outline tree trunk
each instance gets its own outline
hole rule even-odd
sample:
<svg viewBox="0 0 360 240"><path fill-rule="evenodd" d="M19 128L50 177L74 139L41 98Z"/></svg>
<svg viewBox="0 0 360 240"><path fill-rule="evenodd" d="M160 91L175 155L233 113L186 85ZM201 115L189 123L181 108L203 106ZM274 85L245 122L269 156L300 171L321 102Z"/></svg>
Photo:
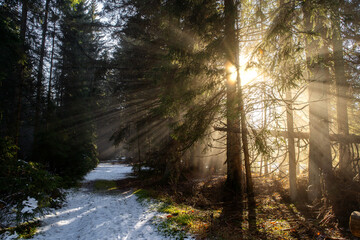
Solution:
<svg viewBox="0 0 360 240"><path fill-rule="evenodd" d="M295 201L297 196L296 175L296 167L295 150L294 133L293 118L292 101L292 97L291 90L287 90L286 94L286 98L288 102L286 106L287 110L287 117L288 143L289 165L289 175L290 193L290 197L292 201Z"/></svg>
<svg viewBox="0 0 360 240"><path fill-rule="evenodd" d="M239 134L229 130L239 127L239 116L236 95L236 83L231 78L231 72L229 72L230 67L236 65L236 54L237 48L235 30L236 9L234 0L225 0L225 44L226 62L225 66L227 71L226 82L227 80L227 101L226 105L227 109L227 160L228 167L227 178L227 187L234 191L236 195L241 195L242 191L241 176L241 163L240 154L241 150Z"/></svg>
<svg viewBox="0 0 360 240"><path fill-rule="evenodd" d="M55 19L53 25L52 42L52 49L51 54L50 67L49 82L48 86L47 101L47 108L48 116L50 113L50 106L51 96L52 80L53 68L53 64L55 48L55 44L56 26L56 22Z"/></svg>
<svg viewBox="0 0 360 240"><path fill-rule="evenodd" d="M238 91L239 103L240 115L241 139L243 144L244 160L245 169L246 177L246 188L248 203L248 213L249 229L252 231L256 231L256 213L255 209L256 205L254 193L252 177L250 161L249 147L248 138L248 132L246 122L246 116L245 112L243 95L241 82L241 78L238 63L237 65L237 73Z"/></svg>
<svg viewBox="0 0 360 240"><path fill-rule="evenodd" d="M261 97L263 102L262 120L263 128L264 129L266 128L267 122L267 104L266 102L267 90L265 85L263 88L263 93ZM269 168L268 164L269 156L266 154L261 154L261 164L262 166L264 162L264 174L266 177L269 173ZM264 20L262 14L261 16L261 38L263 38L264 26ZM259 3L259 10L262 11L262 0L260 0ZM260 173L261 175L261 172Z"/></svg>
<svg viewBox="0 0 360 240"><path fill-rule="evenodd" d="M37 89L36 94L35 116L35 135L38 133L39 129L40 122L40 118L41 100L42 91L43 83L42 84L43 72L44 59L45 51L45 46L48 21L48 15L50 0L46 0L44 18L44 22L42 26L42 37L40 49L40 56L38 70L37 80L36 89ZM36 140L36 135L35 138Z"/></svg>
<svg viewBox="0 0 360 240"><path fill-rule="evenodd" d="M266 100L266 86L264 86L264 91L261 97L263 102L262 119L262 128L265 129L267 124L267 108L265 98ZM265 177L268 176L269 172L269 158L267 154L261 154L261 161L264 168L264 173Z"/></svg>
<svg viewBox="0 0 360 240"><path fill-rule="evenodd" d="M326 44L321 43L321 39L316 36L306 40L306 51L307 65L309 73L309 124L310 128L309 145L309 184L308 193L309 200L313 201L321 196L320 177L320 169L322 169L325 174L325 181L327 180L327 176L332 169L331 154L329 131L328 100L329 83L330 77L329 70L323 62L328 59L328 50ZM304 5L304 18L306 31L313 31L319 33L322 38L326 34L326 30L323 26L323 17L316 13L315 19L312 14L315 10L312 5L312 1L306 1ZM314 30L312 27L314 23Z"/></svg>
<svg viewBox="0 0 360 240"><path fill-rule="evenodd" d="M355 211L351 213L349 224L350 230L353 235L357 237L360 237L360 212L356 211Z"/></svg>
<svg viewBox="0 0 360 240"><path fill-rule="evenodd" d="M300 159L300 139L297 139L297 147L298 151L297 151L296 166L296 173L297 177L301 172Z"/></svg>
<svg viewBox="0 0 360 240"><path fill-rule="evenodd" d="M142 163L141 162L141 156L140 141L139 129L139 125L137 123L136 126L137 143L138 157L138 172L142 171L141 170Z"/></svg>
<svg viewBox="0 0 360 240"><path fill-rule="evenodd" d="M294 126L293 111L292 106L293 108L292 101L293 103L291 89L286 90L286 101L287 99L286 110L287 123L288 139L287 138L288 146L289 168L289 189L290 197L292 201L295 201L297 197L297 187L296 180L297 176L296 165L295 148L294 133ZM284 4L284 0L280 0L280 9Z"/></svg>
<svg viewBox="0 0 360 240"><path fill-rule="evenodd" d="M25 80L25 63L24 63L20 65L20 74L19 83L17 87L16 94L16 98L17 106L15 120L16 118L15 129L15 143L18 147L19 145L19 139L21 123L22 99L22 90ZM25 53L25 44L26 30L27 22L28 6L28 2L29 1L25 0L23 1L22 10L21 22L20 31L20 37L22 45L22 49L23 57L24 59ZM16 150L16 159L18 156L18 150Z"/></svg>
<svg viewBox="0 0 360 240"><path fill-rule="evenodd" d="M250 161L250 157L248 145L248 137L247 139L248 132L246 122L246 117L244 108L244 104L242 92L242 88L240 86L239 90L240 102L240 107L241 127L241 133L243 145L244 157L245 168L246 176L246 184L249 203L249 205L254 206L255 206L254 192L253 187L252 177L251 170Z"/></svg>
<svg viewBox="0 0 360 240"><path fill-rule="evenodd" d="M337 117L338 133L342 135L349 135L348 117L347 106L347 100L348 98L347 93L348 89L348 85L346 81L344 65L343 48L343 42L341 36L339 8L340 1L338 1L334 8L332 20L333 30L333 36L332 41L333 47L334 69L336 82L337 100ZM339 142L339 166L340 170L344 176L351 176L350 155L350 151L349 144L345 142Z"/></svg>

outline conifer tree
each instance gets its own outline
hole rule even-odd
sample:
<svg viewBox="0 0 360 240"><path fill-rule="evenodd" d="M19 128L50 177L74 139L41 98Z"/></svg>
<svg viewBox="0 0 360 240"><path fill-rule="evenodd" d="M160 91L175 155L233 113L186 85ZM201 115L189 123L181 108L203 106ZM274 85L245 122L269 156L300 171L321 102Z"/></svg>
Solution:
<svg viewBox="0 0 360 240"><path fill-rule="evenodd" d="M99 46L97 40L93 23L93 15L88 1L80 1L76 3L69 1L64 1L61 5L61 10L62 14L60 26L61 34L61 42L60 53L61 59L59 68L61 74L58 80L60 88L57 90L62 92L60 101L61 103L52 119L48 119L48 128L42 131L36 149L34 158L43 163L47 166L49 170L64 176L75 179L80 177L87 172L96 166L98 160L95 142L94 110L96 109L96 89L98 85L96 74L98 61Z"/></svg>
<svg viewBox="0 0 360 240"><path fill-rule="evenodd" d="M44 14L43 18L41 42L39 58L38 72L37 76L36 89L36 95L35 116L35 126L34 133L35 131L35 136L34 140L36 141L36 134L38 133L40 125L41 120L40 117L41 106L43 105L41 99L42 99L43 87L43 71L44 65L45 49L45 45L47 36L48 26L48 19L50 3L50 0L46 0L45 5Z"/></svg>
<svg viewBox="0 0 360 240"><path fill-rule="evenodd" d="M16 13L12 10L14 5L0 5L0 15L1 19L0 23L1 39L0 50L2 58L0 60L0 115L1 113L0 122L0 137L11 136L15 141L17 134L17 109L18 105L17 103L20 85L17 76L17 69L20 69L19 62L24 64L25 56L23 49L23 41L17 31L18 26L16 19Z"/></svg>
<svg viewBox="0 0 360 240"><path fill-rule="evenodd" d="M345 71L344 55L343 46L343 38L341 32L341 17L340 12L343 5L341 0L336 0L332 7L332 16L331 18L333 34L332 35L333 55L334 67L334 71L336 83L337 99L337 117L338 133L348 137L349 134L348 109L348 91L349 87L347 81ZM340 141L339 146L339 166L340 170L343 176L352 176L350 161L350 148L349 143Z"/></svg>
<svg viewBox="0 0 360 240"><path fill-rule="evenodd" d="M223 59L223 53L221 47L221 23L217 9L217 3L213 1L203 1L199 2L185 1L180 2L170 1L165 4L161 5L155 0L151 8L145 8L136 1L126 1L136 9L135 14L129 16L128 20L123 32L121 48L119 52L120 65L122 74L121 86L128 91L127 97L143 97L145 106L140 102L136 109L144 109L138 118L135 113L131 121L136 121L142 126L148 120L166 122L172 125L172 129L160 137L167 140L171 134L173 144L178 144L176 152L190 148L195 142L206 135L223 101L224 91L223 79L225 75L221 64L220 69L216 69L219 65L218 59ZM178 164L180 159L168 160L164 162ZM120 131L115 135L120 136L124 131ZM136 95L131 93L137 90ZM146 131L144 127L140 132ZM131 105L125 108L131 109Z"/></svg>
<svg viewBox="0 0 360 240"><path fill-rule="evenodd" d="M227 120L227 160L228 168L227 185L238 194L241 194L242 190L241 171L242 173L240 154L241 154L240 135L233 130L240 126L239 119L239 107L237 103L236 79L231 79L231 71L228 69L239 67L235 65L238 61L236 60L237 52L237 45L235 31L235 21L237 13L237 8L233 0L227 0L224 5L225 9L224 11L225 15L225 49L226 59L227 77L226 81L227 94L226 98L227 104L226 108L227 114L226 118ZM242 132L243 135L248 133Z"/></svg>
<svg viewBox="0 0 360 240"><path fill-rule="evenodd" d="M304 5L304 12L305 28L309 33L313 32L320 35L321 37L310 35L306 43L306 48L307 62L309 73L309 123L310 127L309 152L309 184L310 186L309 197L312 201L320 197L321 192L320 185L320 168L324 171L326 175L330 174L329 171L332 171L331 154L329 134L328 96L330 76L328 67L326 65L326 61L329 59L327 47L324 43L321 43L320 37L324 38L326 35L326 30L324 27L323 22L325 17L319 11L319 5L317 5L315 1L307 1Z"/></svg>

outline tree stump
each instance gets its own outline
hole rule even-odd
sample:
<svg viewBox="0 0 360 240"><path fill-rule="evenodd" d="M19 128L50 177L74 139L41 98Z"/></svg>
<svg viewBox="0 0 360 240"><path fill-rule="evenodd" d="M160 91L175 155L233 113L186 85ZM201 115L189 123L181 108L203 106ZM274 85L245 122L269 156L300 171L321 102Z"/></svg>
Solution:
<svg viewBox="0 0 360 240"><path fill-rule="evenodd" d="M350 230L353 235L357 237L360 237L360 213L359 211L355 211L351 213L349 224Z"/></svg>

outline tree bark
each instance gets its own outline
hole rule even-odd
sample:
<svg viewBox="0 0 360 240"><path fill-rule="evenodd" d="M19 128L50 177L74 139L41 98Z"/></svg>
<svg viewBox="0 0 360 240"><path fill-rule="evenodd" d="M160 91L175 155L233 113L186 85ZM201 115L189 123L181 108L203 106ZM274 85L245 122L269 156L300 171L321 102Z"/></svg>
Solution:
<svg viewBox="0 0 360 240"><path fill-rule="evenodd" d="M227 101L226 105L227 109L227 121L228 129L235 128L239 126L239 114L237 105L236 92L236 84L232 81L231 77L231 73L228 71L231 66L235 66L236 62L236 54L237 48L235 30L236 8L234 0L225 0L225 50L226 62L225 66L227 70L227 74L226 78L227 84ZM236 195L241 195L242 191L241 176L241 163L240 154L241 150L239 134L228 130L227 133L227 159L228 169L227 176L227 186L234 191Z"/></svg>
<svg viewBox="0 0 360 240"><path fill-rule="evenodd" d="M262 122L263 126L262 127L263 129L266 128L267 122L267 105L265 100L266 98L266 86L264 86L262 90L263 90L262 99L263 103L262 118ZM267 176L269 172L268 160L269 158L267 155L261 154L261 164L262 166L264 161L264 172L265 176ZM264 30L263 17L261 17L261 35L262 35ZM259 3L259 8L261 12L262 10L262 0L260 0ZM261 176L262 171L261 167L260 170L260 174ZM262 38L264 37L262 36L261 36Z"/></svg>
<svg viewBox="0 0 360 240"><path fill-rule="evenodd" d="M293 120L292 96L291 89L286 90L286 98L287 102L286 106L287 128L288 134L287 138L288 146L289 168L289 189L290 197L292 201L295 201L297 197L297 187L296 180L297 176L296 167L295 146L294 135L294 118ZM284 0L280 0L280 8L284 6ZM284 41L283 39L280 41Z"/></svg>
<svg viewBox="0 0 360 240"><path fill-rule="evenodd" d="M255 205L254 193L253 186L251 170L250 161L250 157L248 145L248 140L247 135L248 137L248 132L246 122L246 116L244 108L244 104L242 92L241 83L239 89L240 104L240 108L241 128L241 133L243 145L244 157L245 168L246 176L246 184L249 203L253 208Z"/></svg>
<svg viewBox="0 0 360 240"><path fill-rule="evenodd" d="M360 237L360 212L356 211L355 211L351 213L349 224L350 230L353 235L357 237Z"/></svg>
<svg viewBox="0 0 360 240"><path fill-rule="evenodd" d="M321 194L320 179L320 168L325 173L325 181L327 181L327 176L332 170L331 153L329 133L328 99L328 93L330 77L329 70L325 63L328 58L328 50L326 44L322 43L320 37L311 35L313 36L308 36L306 43L306 52L307 66L309 73L309 125L310 129L309 144L309 181L308 196L311 201L320 198ZM320 33L320 36L325 39L326 30L323 26L323 17L315 9L311 1L306 1L303 8L306 31Z"/></svg>
<svg viewBox="0 0 360 240"><path fill-rule="evenodd" d="M333 11L332 21L333 29L333 39L332 37L333 51L334 68L336 83L337 103L337 117L338 133L345 136L349 135L348 117L347 106L347 98L348 100L347 92L349 87L346 81L345 71L344 67L343 44L341 34L340 21L339 10L340 0L335 5ZM339 166L340 170L344 176L351 176L350 155L350 148L348 143L340 141L339 144Z"/></svg>
<svg viewBox="0 0 360 240"><path fill-rule="evenodd" d="M22 100L22 90L25 80L25 62L20 65L20 74L19 83L17 87L16 94L16 98L17 106L15 120L16 118L15 129L15 145L19 146L19 139L21 123ZM28 6L28 2L29 1L25 0L23 2L22 8L22 12L20 30L20 37L22 45L22 54L23 54L22 58L25 58L25 42L26 32L27 22ZM16 159L18 156L18 150L16 150Z"/></svg>
<svg viewBox="0 0 360 240"><path fill-rule="evenodd" d="M50 67L49 82L48 86L47 101L47 106L48 116L50 112L51 90L52 88L52 80L53 68L53 64L55 48L55 43L56 27L56 23L55 19L53 25L52 42L52 49L51 54Z"/></svg>
<svg viewBox="0 0 360 240"><path fill-rule="evenodd" d="M44 18L44 22L42 26L42 37L40 49L40 56L38 70L37 80L36 89L37 89L36 94L35 116L35 134L37 134L39 130L40 120L40 115L41 103L41 99L43 83L42 84L43 78L43 66L44 64L45 46L48 21L48 15L50 0L46 0ZM36 140L36 135L35 138Z"/></svg>
<svg viewBox="0 0 360 240"><path fill-rule="evenodd" d="M289 175L290 193L290 197L292 201L295 201L297 197L296 175L296 165L295 150L294 133L293 118L292 101L292 97L291 90L287 90L286 94L286 98L288 102L286 106L287 110L287 120L288 140L287 138L288 143L289 165Z"/></svg>

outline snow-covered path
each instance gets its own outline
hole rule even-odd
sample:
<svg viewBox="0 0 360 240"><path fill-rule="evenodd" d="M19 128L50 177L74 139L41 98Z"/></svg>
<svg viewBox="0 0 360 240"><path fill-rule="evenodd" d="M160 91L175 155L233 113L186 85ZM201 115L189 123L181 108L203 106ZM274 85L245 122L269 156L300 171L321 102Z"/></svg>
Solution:
<svg viewBox="0 0 360 240"><path fill-rule="evenodd" d="M151 240L162 239L168 239L156 231L156 227L151 223L153 218L157 213L151 210L147 204L142 204L137 201L136 196L130 193L122 193L110 194L95 192L85 188L70 190L66 199L66 205L53 213L47 215L42 218L42 225L33 239L60 240L72 240L76 239L87 240L105 239L110 240L117 239L128 240L147 239ZM84 181L91 181L101 179L109 180L126 178L131 171L131 167L125 165L102 163L86 176Z"/></svg>

